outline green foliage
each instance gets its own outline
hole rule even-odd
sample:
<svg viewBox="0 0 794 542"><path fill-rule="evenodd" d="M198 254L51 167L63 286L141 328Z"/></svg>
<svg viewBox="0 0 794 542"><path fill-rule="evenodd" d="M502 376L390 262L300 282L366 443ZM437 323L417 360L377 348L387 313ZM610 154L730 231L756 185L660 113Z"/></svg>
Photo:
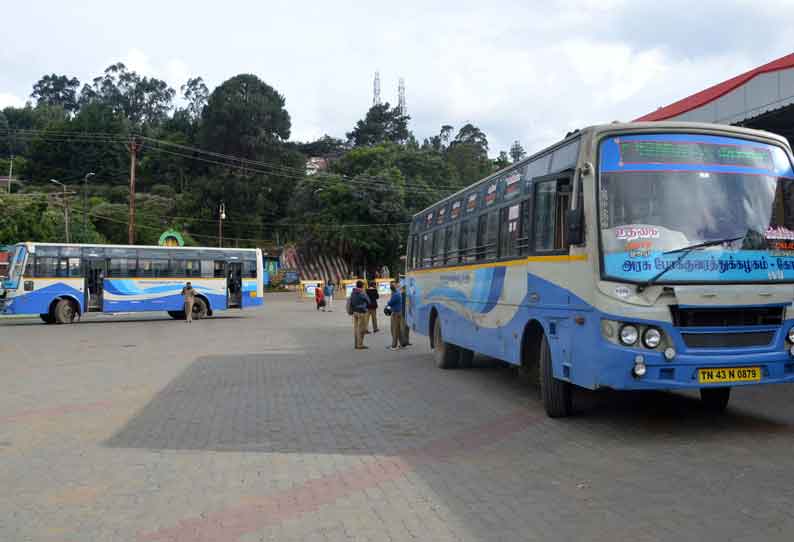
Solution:
<svg viewBox="0 0 794 542"><path fill-rule="evenodd" d="M289 138L291 126L290 116L284 107L285 99L277 91L254 75L244 74L231 78L213 91L204 110L201 140L204 146L220 153L228 154L250 159L259 159L264 155L269 155L266 149Z"/></svg>
<svg viewBox="0 0 794 542"><path fill-rule="evenodd" d="M512 158L513 164L519 161L525 157L526 153L524 149L520 143L520 141L516 140L511 147L510 152L510 157Z"/></svg>
<svg viewBox="0 0 794 542"><path fill-rule="evenodd" d="M67 112L76 112L79 106L77 93L80 83L77 78L70 78L64 75L58 75L54 74L48 75L44 75L34 86L30 97L35 99L37 106L45 105L62 107Z"/></svg>
<svg viewBox="0 0 794 542"><path fill-rule="evenodd" d="M50 240L57 237L57 224L52 214L47 212L48 205L45 197L36 198L8 196L0 194L0 207L3 211L0 215L0 244L12 244L32 240Z"/></svg>
<svg viewBox="0 0 794 542"><path fill-rule="evenodd" d="M408 115L403 115L397 106L392 109L387 101L387 103L372 106L363 120L359 120L352 132L347 133L348 139L355 147L376 145L386 142L401 143L405 142L409 136L407 124L410 119Z"/></svg>

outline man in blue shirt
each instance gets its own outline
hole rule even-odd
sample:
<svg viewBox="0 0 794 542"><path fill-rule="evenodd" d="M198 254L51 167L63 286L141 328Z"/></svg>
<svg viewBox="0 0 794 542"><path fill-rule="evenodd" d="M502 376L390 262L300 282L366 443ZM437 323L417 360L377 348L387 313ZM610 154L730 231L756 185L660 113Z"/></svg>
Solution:
<svg viewBox="0 0 794 542"><path fill-rule="evenodd" d="M351 294L350 301L350 312L352 313L355 344L355 349L367 349L368 347L363 345L363 338L367 325L367 320L368 308L370 301L364 290L364 282L359 280L356 285Z"/></svg>
<svg viewBox="0 0 794 542"><path fill-rule="evenodd" d="M387 349L392 350L396 350L400 349L399 339L402 328L403 308L403 300L401 292L394 281L390 284L391 296L387 304L391 314L390 313L391 323L390 328L392 339L392 345Z"/></svg>

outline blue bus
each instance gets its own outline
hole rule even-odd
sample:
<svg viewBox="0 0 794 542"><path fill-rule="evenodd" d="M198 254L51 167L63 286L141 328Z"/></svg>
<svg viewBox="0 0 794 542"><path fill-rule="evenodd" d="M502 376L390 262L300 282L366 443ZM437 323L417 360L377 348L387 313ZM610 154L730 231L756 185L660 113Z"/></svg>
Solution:
<svg viewBox="0 0 794 542"><path fill-rule="evenodd" d="M193 308L193 318L205 318L220 310L254 307L263 304L263 261L260 249L59 244L27 242L12 246L7 279L0 284L0 315L38 315L46 323L68 324L81 315L90 312L110 313L164 311L177 320L185 318L181 289L189 280L197 291L197 298Z"/></svg>
<svg viewBox="0 0 794 542"><path fill-rule="evenodd" d="M475 352L516 365L525 375L537 375L546 413L553 417L571 414L573 388L636 390L698 389L705 407L722 412L728 403L732 386L794 382L794 173L791 150L785 138L765 132L721 125L661 122L600 125L586 128L545 149L442 200L413 217L408 246L407 319L412 331L429 336L437 364L444 369L469 366Z"/></svg>

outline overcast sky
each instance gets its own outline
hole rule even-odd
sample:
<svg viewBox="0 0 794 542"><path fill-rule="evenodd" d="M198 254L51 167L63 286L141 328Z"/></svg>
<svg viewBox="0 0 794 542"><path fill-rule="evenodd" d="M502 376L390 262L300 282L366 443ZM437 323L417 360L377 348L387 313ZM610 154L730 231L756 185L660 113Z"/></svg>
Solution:
<svg viewBox="0 0 794 542"><path fill-rule="evenodd" d="M383 100L396 103L398 78L404 76L412 131L419 140L437 133L442 123L459 127L469 120L487 132L493 156L518 138L529 152L560 138L570 129L613 120L629 120L758 65L794 51L790 33L794 23L794 0L717 1L705 0L579 0L439 2L405 0L399 3L336 1L303 2L138 0L131 2L39 0L4 4L0 57L0 107L25 103L35 82L45 73L67 74L88 82L117 60L142 74L163 78L176 89L190 76L202 76L211 89L237 73L254 73L284 95L292 121L292 140L311 140L326 133L342 138L371 105L373 73L380 70Z"/></svg>

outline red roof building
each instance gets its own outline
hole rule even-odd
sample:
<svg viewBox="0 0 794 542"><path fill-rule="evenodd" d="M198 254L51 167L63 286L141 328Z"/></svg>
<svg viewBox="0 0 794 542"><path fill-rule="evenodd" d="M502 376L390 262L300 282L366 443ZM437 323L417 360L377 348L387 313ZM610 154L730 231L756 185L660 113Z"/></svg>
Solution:
<svg viewBox="0 0 794 542"><path fill-rule="evenodd" d="M794 54L790 54L741 74L635 119L637 121L649 121L672 120L707 122L737 125L767 130L783 135L791 140L794 139Z"/></svg>

